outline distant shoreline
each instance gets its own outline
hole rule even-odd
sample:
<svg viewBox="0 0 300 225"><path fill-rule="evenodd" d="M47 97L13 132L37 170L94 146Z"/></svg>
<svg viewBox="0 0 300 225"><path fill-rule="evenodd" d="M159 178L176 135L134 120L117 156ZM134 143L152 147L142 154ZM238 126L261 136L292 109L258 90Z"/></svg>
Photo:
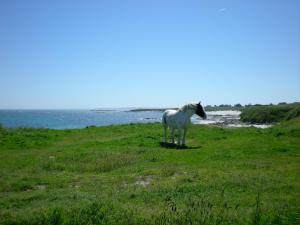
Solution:
<svg viewBox="0 0 300 225"><path fill-rule="evenodd" d="M168 109L172 109L176 110L179 108L138 108L136 109L132 109L127 111L130 112L144 112L151 111L158 112L162 112Z"/></svg>
<svg viewBox="0 0 300 225"><path fill-rule="evenodd" d="M226 106L208 106L204 107L205 111L237 111L241 111L245 108L244 107ZM168 109L177 110L179 109L177 108L138 108L134 109L128 110L128 112L145 112L149 111L156 112L163 112Z"/></svg>
<svg viewBox="0 0 300 225"><path fill-rule="evenodd" d="M118 110L110 109L92 109L89 111L94 111L98 112L96 111L101 112L105 112L116 111Z"/></svg>

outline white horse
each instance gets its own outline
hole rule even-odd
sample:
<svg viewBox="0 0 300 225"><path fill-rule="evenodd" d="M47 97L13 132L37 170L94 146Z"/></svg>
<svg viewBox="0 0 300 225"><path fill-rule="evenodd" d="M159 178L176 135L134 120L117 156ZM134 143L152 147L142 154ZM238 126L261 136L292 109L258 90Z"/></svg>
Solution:
<svg viewBox="0 0 300 225"><path fill-rule="evenodd" d="M174 130L177 129L178 131L178 137L177 146L179 149L181 142L181 129L184 129L182 144L184 146L186 142L186 134L188 126L191 124L191 119L192 115L196 114L203 118L204 119L206 119L206 114L200 102L197 104L189 104L185 105L181 108L178 110L166 110L163 114L162 119L162 123L164 127L164 139L165 145L167 142L167 127L171 128L172 140L172 144L174 144Z"/></svg>

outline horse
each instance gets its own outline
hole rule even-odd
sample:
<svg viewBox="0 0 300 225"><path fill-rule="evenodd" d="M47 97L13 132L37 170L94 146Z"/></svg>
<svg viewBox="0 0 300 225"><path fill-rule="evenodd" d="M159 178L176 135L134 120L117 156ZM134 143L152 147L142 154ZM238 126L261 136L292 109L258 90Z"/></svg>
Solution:
<svg viewBox="0 0 300 225"><path fill-rule="evenodd" d="M196 114L203 118L204 120L207 117L205 112L202 106L201 107L201 102L200 102L196 104L187 104L185 105L181 108L177 110L165 110L162 117L162 124L164 128L164 142L166 145L167 141L167 131L168 127L171 128L172 139L172 143L174 146L174 130L177 129L178 131L178 135L177 148L180 148L181 136L181 130L182 128L184 132L183 135L182 146L185 146L186 140L186 135L187 129L191 123L191 119L192 115Z"/></svg>

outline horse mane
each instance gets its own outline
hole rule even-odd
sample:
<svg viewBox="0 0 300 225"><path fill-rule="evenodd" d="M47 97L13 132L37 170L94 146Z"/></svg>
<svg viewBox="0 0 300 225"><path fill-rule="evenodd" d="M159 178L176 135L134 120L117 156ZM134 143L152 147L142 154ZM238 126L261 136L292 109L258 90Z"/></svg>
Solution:
<svg viewBox="0 0 300 225"><path fill-rule="evenodd" d="M187 104L180 108L179 111L181 111L185 112L190 109L195 109L196 108L196 104L188 103L190 104Z"/></svg>

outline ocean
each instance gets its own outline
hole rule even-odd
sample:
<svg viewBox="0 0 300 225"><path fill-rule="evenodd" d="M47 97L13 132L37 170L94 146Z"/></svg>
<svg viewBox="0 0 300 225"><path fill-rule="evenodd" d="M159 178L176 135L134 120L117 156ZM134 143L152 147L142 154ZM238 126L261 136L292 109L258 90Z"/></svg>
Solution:
<svg viewBox="0 0 300 225"><path fill-rule="evenodd" d="M141 111L133 112L128 109L118 109L108 110L104 109L102 110L0 110L0 124L4 127L14 128L15 127L30 127L39 128L62 129L84 128L88 126L102 126L123 124L136 123L150 123L161 122L162 115L162 111ZM270 127L267 125L252 125L242 124L239 119L240 111L213 111L211 112L207 112L207 119L203 120L195 115L192 118L192 123L197 124L214 124L231 127L252 126L263 128Z"/></svg>
<svg viewBox="0 0 300 225"><path fill-rule="evenodd" d="M118 124L141 123L147 123L160 122L161 120L162 112L131 112L127 110L99 110L95 111L89 110L0 110L0 124L5 127L29 127L40 128L61 129L84 128L88 126L102 126Z"/></svg>

